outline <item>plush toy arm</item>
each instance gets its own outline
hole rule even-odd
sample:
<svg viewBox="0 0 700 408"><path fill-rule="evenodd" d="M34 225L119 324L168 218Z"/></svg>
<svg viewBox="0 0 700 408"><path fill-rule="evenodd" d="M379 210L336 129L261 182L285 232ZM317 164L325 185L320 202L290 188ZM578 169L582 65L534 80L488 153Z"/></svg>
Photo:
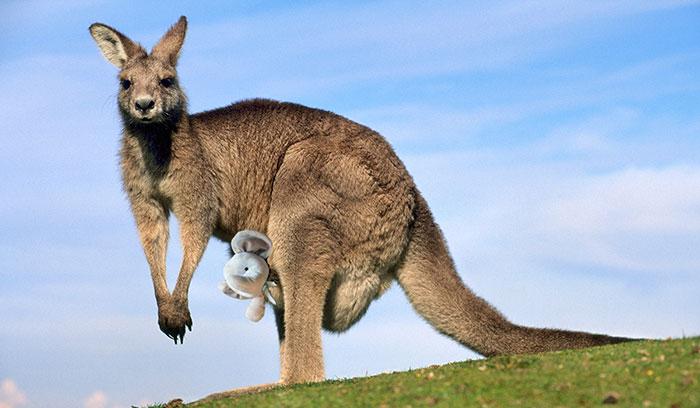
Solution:
<svg viewBox="0 0 700 408"><path fill-rule="evenodd" d="M222 293L235 299L244 299L242 296L231 289L226 282L227 281L222 281L218 286L218 287L222 292Z"/></svg>
<svg viewBox="0 0 700 408"><path fill-rule="evenodd" d="M245 314L247 318L253 322L257 322L257 321L261 320L264 315L265 309L265 300L262 295L253 298L250 303L247 309Z"/></svg>
<svg viewBox="0 0 700 408"><path fill-rule="evenodd" d="M271 281L266 281L262 289L263 293L266 298L273 306L277 306L277 302L272 294L270 290L272 288L273 290L277 288L278 286L275 282Z"/></svg>

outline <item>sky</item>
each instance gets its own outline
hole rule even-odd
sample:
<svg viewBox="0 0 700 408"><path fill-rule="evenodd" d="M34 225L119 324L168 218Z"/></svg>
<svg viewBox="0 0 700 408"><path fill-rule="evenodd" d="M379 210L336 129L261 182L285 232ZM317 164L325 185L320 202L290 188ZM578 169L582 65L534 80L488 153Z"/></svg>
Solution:
<svg viewBox="0 0 700 408"><path fill-rule="evenodd" d="M224 389L277 381L279 368L274 320L270 309L259 324L244 318L246 303L224 296L217 289L227 257L226 244L212 239L192 283L189 300L194 324L183 345L176 345L160 332L149 273L120 182L117 158L121 126L116 108L117 70L101 56L87 29L92 22L107 23L150 48L181 14L189 18L189 28L178 69L193 113L252 97L266 97L331 110L375 129L390 141L430 204L465 283L516 323L653 338L700 335L700 114L700 4L696 1L624 1L352 2L214 1L205 3L144 1L126 6L122 1L4 1L0 6L0 306L0 408L61 407L112 408L166 401L177 397L192 400ZM396 284L355 327L340 335L323 335L327 378L346 378L479 357L436 331L416 314ZM167 262L171 287L181 258L174 219Z"/></svg>

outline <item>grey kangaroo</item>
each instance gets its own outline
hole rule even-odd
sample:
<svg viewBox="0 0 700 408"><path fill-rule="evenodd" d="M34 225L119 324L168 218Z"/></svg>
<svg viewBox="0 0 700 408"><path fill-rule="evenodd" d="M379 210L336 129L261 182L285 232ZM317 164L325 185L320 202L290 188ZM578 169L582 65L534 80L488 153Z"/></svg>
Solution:
<svg viewBox="0 0 700 408"><path fill-rule="evenodd" d="M186 33L187 19L182 16L148 53L142 46L107 25L94 23L89 31L106 59L119 68L118 106L124 124L120 160L124 189L128 197L154 284L160 330L177 343L193 325L188 306L188 290L193 274L211 235L228 242L238 230L251 229L266 233L275 245L268 263L281 288L275 310L281 357L280 385L324 380L321 330L344 332L364 315L370 303L385 292L395 278L418 313L440 332L485 356L589 347L620 342L630 339L589 333L525 327L509 322L503 315L464 285L456 271L441 232L409 173L385 139L375 131L330 112L271 100L254 99L195 114L188 114L187 101L177 77L176 66ZM174 290L170 293L166 284L166 254L169 212L173 212L179 222L184 255Z"/></svg>

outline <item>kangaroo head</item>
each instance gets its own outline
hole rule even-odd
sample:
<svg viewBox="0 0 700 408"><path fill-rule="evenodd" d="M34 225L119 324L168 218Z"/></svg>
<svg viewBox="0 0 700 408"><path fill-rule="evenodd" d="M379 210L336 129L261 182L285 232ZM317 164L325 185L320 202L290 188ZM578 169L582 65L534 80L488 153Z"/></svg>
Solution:
<svg viewBox="0 0 700 408"><path fill-rule="evenodd" d="M92 24L89 29L92 36L106 59L120 69L118 77L120 81L118 99L120 111L127 125L147 125L153 123L175 123L186 108L186 98L178 83L176 65L185 36L188 21L183 15L162 37L149 54L141 45L133 41L118 31L106 25L99 23Z"/></svg>

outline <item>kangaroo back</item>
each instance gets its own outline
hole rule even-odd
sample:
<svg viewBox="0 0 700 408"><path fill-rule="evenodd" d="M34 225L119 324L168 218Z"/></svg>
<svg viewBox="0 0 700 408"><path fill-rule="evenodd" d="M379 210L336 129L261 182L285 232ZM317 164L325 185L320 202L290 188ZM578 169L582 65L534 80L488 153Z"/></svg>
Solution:
<svg viewBox="0 0 700 408"><path fill-rule="evenodd" d="M397 279L416 311L440 332L481 354L486 356L540 352L564 349L582 348L626 341L630 339L580 332L531 328L512 324L493 307L466 287L456 272L454 264L448 252L443 236L422 196L417 192L414 225L405 258L396 273Z"/></svg>

